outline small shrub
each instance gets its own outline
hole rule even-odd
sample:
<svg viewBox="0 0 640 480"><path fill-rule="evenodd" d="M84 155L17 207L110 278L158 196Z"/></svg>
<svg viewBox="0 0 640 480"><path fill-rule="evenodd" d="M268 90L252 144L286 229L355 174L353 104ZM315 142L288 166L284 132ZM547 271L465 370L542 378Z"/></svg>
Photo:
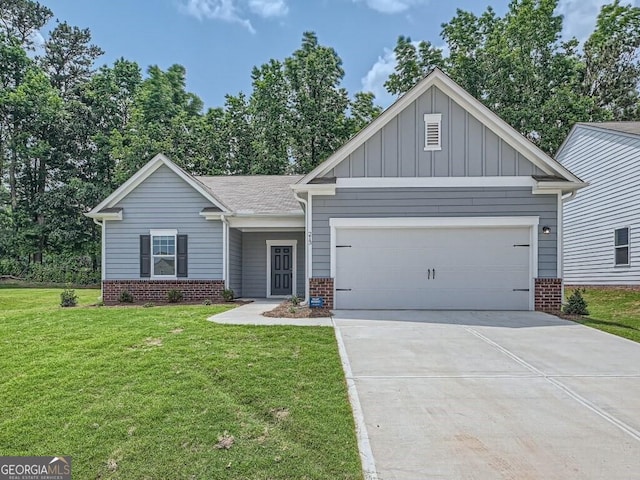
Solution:
<svg viewBox="0 0 640 480"><path fill-rule="evenodd" d="M292 305L292 306L289 307L288 312L292 314L296 313L296 307Z"/></svg>
<svg viewBox="0 0 640 480"><path fill-rule="evenodd" d="M231 289L224 289L222 292L222 296L224 300L224 301L229 302L233 301L235 297L235 294L233 290Z"/></svg>
<svg viewBox="0 0 640 480"><path fill-rule="evenodd" d="M60 295L61 300L60 305L62 307L73 307L77 305L77 300L78 298L74 290L67 287L63 291Z"/></svg>
<svg viewBox="0 0 640 480"><path fill-rule="evenodd" d="M212 301L210 299L206 299L202 301L202 305L212 305Z"/></svg>
<svg viewBox="0 0 640 480"><path fill-rule="evenodd" d="M290 299L291 302L293 306L299 306L300 304L300 298L296 295L292 295Z"/></svg>
<svg viewBox="0 0 640 480"><path fill-rule="evenodd" d="M119 302L122 303L133 303L134 299L132 294L127 290L122 290L119 296Z"/></svg>
<svg viewBox="0 0 640 480"><path fill-rule="evenodd" d="M580 289L576 289L569 297L563 311L567 314L578 315L589 315L587 303L581 294L585 291Z"/></svg>
<svg viewBox="0 0 640 480"><path fill-rule="evenodd" d="M182 301L183 299L183 292L179 290L175 289L174 289L167 291L167 299L169 303L178 303Z"/></svg>
<svg viewBox="0 0 640 480"><path fill-rule="evenodd" d="M143 305L144 308L150 308L155 306L156 305L152 302L148 302Z"/></svg>

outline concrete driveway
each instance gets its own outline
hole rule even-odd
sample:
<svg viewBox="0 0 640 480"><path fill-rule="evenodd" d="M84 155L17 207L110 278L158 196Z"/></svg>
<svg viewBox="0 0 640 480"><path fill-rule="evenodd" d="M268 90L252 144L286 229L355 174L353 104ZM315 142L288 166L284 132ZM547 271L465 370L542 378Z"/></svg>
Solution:
<svg viewBox="0 0 640 480"><path fill-rule="evenodd" d="M640 344L543 314L530 312L405 312L337 311L334 319L346 350L360 403L379 479L545 479L640 479Z"/></svg>

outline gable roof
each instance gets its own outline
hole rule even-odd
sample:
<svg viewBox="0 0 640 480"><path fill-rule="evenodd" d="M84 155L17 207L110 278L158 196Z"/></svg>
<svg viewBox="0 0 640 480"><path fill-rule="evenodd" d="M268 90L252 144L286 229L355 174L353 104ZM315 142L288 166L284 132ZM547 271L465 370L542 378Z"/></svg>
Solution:
<svg viewBox="0 0 640 480"><path fill-rule="evenodd" d="M589 122L579 123L576 125L599 128L610 130L622 133L640 135L640 122L634 121L625 121L621 122Z"/></svg>
<svg viewBox="0 0 640 480"><path fill-rule="evenodd" d="M267 175L258 175L254 176L206 176L194 177L208 189L213 192L236 214L258 215L281 214L302 214L303 212L290 186L300 180L303 176Z"/></svg>
<svg viewBox="0 0 640 480"><path fill-rule="evenodd" d="M105 216L109 211L112 208L152 174L163 165L170 169L205 198L222 211L229 211L228 207L201 183L172 162L164 154L158 154L146 164L104 200L98 205L85 215L91 218L100 218Z"/></svg>
<svg viewBox="0 0 640 480"><path fill-rule="evenodd" d="M207 210L229 214L252 215L302 215L303 211L290 186L300 180L303 176L197 176L190 175L162 154L158 154L96 207L86 214L87 217L117 220L122 219L122 208L115 208L115 206L161 166L166 166L213 204Z"/></svg>
<svg viewBox="0 0 640 480"><path fill-rule="evenodd" d="M584 185L582 181L559 163L541 150L465 90L439 69L435 68L432 72L401 97L374 120L327 159L299 181L298 184L308 184L317 177L325 175L373 136L432 86L436 87L442 91L526 158L547 174L557 176L568 182L575 184L575 188L579 188Z"/></svg>

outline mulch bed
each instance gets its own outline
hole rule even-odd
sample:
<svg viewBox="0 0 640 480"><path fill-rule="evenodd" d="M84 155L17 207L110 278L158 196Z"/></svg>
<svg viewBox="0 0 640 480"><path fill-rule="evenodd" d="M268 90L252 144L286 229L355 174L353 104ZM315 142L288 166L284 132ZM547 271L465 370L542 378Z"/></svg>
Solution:
<svg viewBox="0 0 640 480"><path fill-rule="evenodd" d="M187 305L192 306L197 305L202 306L240 306L253 302L249 301L236 300L232 302L212 303L208 305L205 304L201 301L183 301L171 303L167 301L135 301L130 303L120 302L113 304L101 305L103 304L93 304L88 307L143 307L147 306L152 307L160 307L183 306Z"/></svg>
<svg viewBox="0 0 640 480"><path fill-rule="evenodd" d="M313 318L330 317L332 314L330 309L324 308L309 308L308 306L294 305L288 300L280 304L272 310L263 313L262 316L277 318Z"/></svg>

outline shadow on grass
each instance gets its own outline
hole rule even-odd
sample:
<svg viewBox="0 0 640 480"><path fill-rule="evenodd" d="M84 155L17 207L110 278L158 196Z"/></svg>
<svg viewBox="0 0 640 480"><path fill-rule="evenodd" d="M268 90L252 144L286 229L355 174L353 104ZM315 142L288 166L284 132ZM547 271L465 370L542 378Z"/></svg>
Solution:
<svg viewBox="0 0 640 480"><path fill-rule="evenodd" d="M640 329L633 326L623 324L615 322L609 321L600 320L590 317L581 317L575 320L579 322L579 323L596 325L614 327L640 332Z"/></svg>

